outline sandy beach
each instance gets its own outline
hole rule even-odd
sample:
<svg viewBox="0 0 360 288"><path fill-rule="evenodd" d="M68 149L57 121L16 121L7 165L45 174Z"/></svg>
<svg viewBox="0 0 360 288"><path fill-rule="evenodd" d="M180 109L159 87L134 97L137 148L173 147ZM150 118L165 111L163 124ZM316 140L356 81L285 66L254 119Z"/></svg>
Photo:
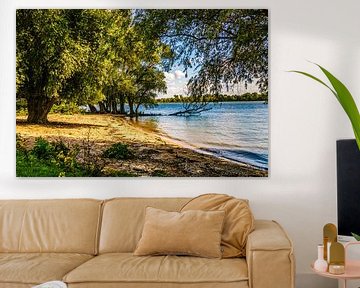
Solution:
<svg viewBox="0 0 360 288"><path fill-rule="evenodd" d="M135 176L204 177L262 177L267 176L268 172L248 165L227 160L201 153L185 144L135 124L121 116L85 114L71 115L50 114L48 118L51 124L46 125L39 125L27 124L24 117L18 115L17 120L16 133L22 137L27 147L31 148L36 138L41 137L50 141L60 140L70 146L91 144L91 153L95 156L101 155L103 151L115 143L120 142L127 145L134 155L133 159L123 160L106 160L105 168L130 173Z"/></svg>

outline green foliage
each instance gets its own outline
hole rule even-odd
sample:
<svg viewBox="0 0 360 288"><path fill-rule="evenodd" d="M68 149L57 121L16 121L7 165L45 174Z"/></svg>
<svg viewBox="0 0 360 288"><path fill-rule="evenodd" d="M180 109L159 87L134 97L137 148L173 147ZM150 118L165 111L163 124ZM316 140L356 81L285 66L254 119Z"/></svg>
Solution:
<svg viewBox="0 0 360 288"><path fill-rule="evenodd" d="M16 174L20 177L47 177L45 176L56 177L70 172L70 176L83 176L80 170L72 169L71 172L61 159L61 155L68 154L70 150L64 143L60 142L49 143L49 142L41 138L36 139L34 146L30 151L25 148L23 139L17 134L16 143Z"/></svg>
<svg viewBox="0 0 360 288"><path fill-rule="evenodd" d="M24 141L22 137L18 134L16 134L16 149L19 150L23 151L26 150L24 143Z"/></svg>
<svg viewBox="0 0 360 288"><path fill-rule="evenodd" d="M19 116L26 116L27 114L27 103L26 99L22 98L21 99L17 99L16 102L16 115Z"/></svg>
<svg viewBox="0 0 360 288"><path fill-rule="evenodd" d="M151 175L151 176L156 177L165 177L170 176L165 172L167 171L156 169L158 170L154 170Z"/></svg>
<svg viewBox="0 0 360 288"><path fill-rule="evenodd" d="M54 104L51 109L50 112L51 113L58 113L68 115L78 114L81 113L85 113L85 110L80 108L76 103L70 102L62 102L59 104Z"/></svg>
<svg viewBox="0 0 360 288"><path fill-rule="evenodd" d="M22 98L18 99L16 99L16 111L22 110L26 110L27 108L27 103L26 99Z"/></svg>
<svg viewBox="0 0 360 288"><path fill-rule="evenodd" d="M304 75L320 83L326 87L332 92L339 102L347 115L352 125L355 136L359 150L360 150L360 114L357 107L352 95L351 94L344 84L323 67L315 63L325 75L330 82L332 87L331 87L324 82L318 78L308 73L300 71L289 71Z"/></svg>
<svg viewBox="0 0 360 288"><path fill-rule="evenodd" d="M126 28L130 20L130 10L105 10L57 9L41 10L31 9L29 10L17 10L16 15L17 70L16 81L18 98L26 98L28 102L29 122L41 123L47 121L46 116L52 106L56 101L68 99L79 104L93 103L104 99L102 88L107 79L107 73L112 64L110 59L117 57L109 47L110 41L114 45L121 45L121 35Z"/></svg>
<svg viewBox="0 0 360 288"><path fill-rule="evenodd" d="M85 147L77 147L71 148L61 141L57 141L49 142L42 138L37 138L32 149L28 150L25 147L22 138L17 135L16 170L17 176L22 177L92 177L103 176L103 165L94 157L79 161L78 158L82 151L88 148Z"/></svg>
<svg viewBox="0 0 360 288"><path fill-rule="evenodd" d="M55 153L54 146L44 139L40 137L36 139L35 144L32 150L31 149L31 153L39 159L46 160L50 160L54 158L55 157Z"/></svg>
<svg viewBox="0 0 360 288"><path fill-rule="evenodd" d="M158 37L149 37L144 33L143 29L140 29L138 23L134 22L123 34L124 46L118 45L112 48L117 57L112 61L113 65L108 74L108 81L103 90L104 95L106 95L106 99L103 103L107 111L117 113L117 105L113 105L114 103L119 104L123 104L127 101L130 111L130 116L138 115L140 105L147 107L154 105L156 93L166 93L166 85L164 73L161 70L161 64L167 59L171 58L172 54L170 48L162 43Z"/></svg>
<svg viewBox="0 0 360 288"><path fill-rule="evenodd" d="M63 142L59 140L60 141L56 141L52 142L52 145L55 153L63 153L65 156L69 154L70 150L70 148Z"/></svg>
<svg viewBox="0 0 360 288"><path fill-rule="evenodd" d="M123 160L130 159L134 157L133 153L129 150L127 145L125 144L120 143L116 143L114 144L104 151L103 156L103 157L112 159Z"/></svg>
<svg viewBox="0 0 360 288"><path fill-rule="evenodd" d="M49 113L55 113L69 115L84 113L87 112L74 102L67 102L65 101L58 104L54 104L51 109ZM19 116L24 116L28 114L27 109L27 103L26 99L18 99L16 102L16 114Z"/></svg>
<svg viewBox="0 0 360 288"><path fill-rule="evenodd" d="M358 241L360 241L360 235L353 233L351 233L354 238Z"/></svg>
<svg viewBox="0 0 360 288"><path fill-rule="evenodd" d="M58 177L62 173L62 169L56 165L56 163L42 161L37 158L36 157L21 150L16 150L16 175L19 177Z"/></svg>
<svg viewBox="0 0 360 288"><path fill-rule="evenodd" d="M27 98L28 122L41 123L47 122L46 115L50 112L71 114L79 112L76 105L94 104L102 102L104 108L102 112L117 112L117 104L125 102L125 94L132 110L142 105L151 105L157 92L167 91L164 76L159 67L164 58L173 57L170 48L161 42L159 38L146 37L142 30L133 22L133 12L129 10L77 9L58 9L40 10L33 9L29 10L17 10L17 73L16 77L17 91L17 98ZM50 108L56 103L61 101L61 104Z"/></svg>
<svg viewBox="0 0 360 288"><path fill-rule="evenodd" d="M63 141L57 141L49 142L41 137L36 139L35 143L32 149L26 152L27 154L28 163L30 167L41 168L48 167L52 172L56 171L59 172L57 176L86 176L91 171L87 169L83 169L76 159L79 153L79 149L76 148L71 150ZM40 173L45 172L41 169ZM58 167L57 171L54 167Z"/></svg>
<svg viewBox="0 0 360 288"><path fill-rule="evenodd" d="M256 81L260 89L266 91L268 86L267 82L268 78L268 11L261 9L178 9L174 10L138 10L136 18L143 30L153 37L161 37L162 41L172 49L174 56L172 63L181 64L185 69L185 74L190 68L199 72L188 81L188 88L191 95L198 96L209 94L219 94L223 88L240 82L251 83Z"/></svg>
<svg viewBox="0 0 360 288"><path fill-rule="evenodd" d="M42 138L36 138L34 145L31 149L26 149L24 139L18 133L16 136L16 175L19 177L136 177L136 173L108 168L105 168L105 161L100 157L93 154L91 145L94 144L90 141L86 140L79 146L70 147L60 140L50 142ZM126 145L117 142L104 152L103 157L118 159L128 159L133 158L133 154ZM161 171L155 176L165 176Z"/></svg>

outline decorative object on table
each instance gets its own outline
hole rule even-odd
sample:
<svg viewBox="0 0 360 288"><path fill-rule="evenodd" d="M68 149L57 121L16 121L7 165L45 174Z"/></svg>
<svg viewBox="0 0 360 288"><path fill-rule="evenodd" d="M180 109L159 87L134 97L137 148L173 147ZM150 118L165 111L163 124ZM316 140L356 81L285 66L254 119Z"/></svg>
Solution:
<svg viewBox="0 0 360 288"><path fill-rule="evenodd" d="M344 265L333 264L329 265L329 273L332 274L336 275L340 275L345 273L345 265Z"/></svg>
<svg viewBox="0 0 360 288"><path fill-rule="evenodd" d="M360 242L349 242L344 245L344 250L345 258L344 265L340 263L338 264L334 263L329 266L329 272L325 271L325 272L317 270L314 264L312 266L313 271L320 276L335 279L342 281L342 287L346 288L348 280L355 280L360 279L360 260L349 259L348 255L350 246L360 245ZM333 257L338 258L337 251L332 252ZM337 250L336 246L341 243L332 244L334 250Z"/></svg>
<svg viewBox="0 0 360 288"><path fill-rule="evenodd" d="M289 72L299 73L306 76L320 83L329 89L335 96L343 108L347 115L352 125L357 144L360 151L360 115L357 107L353 97L349 91L344 84L328 71L325 68L315 63L314 64L318 66L325 75L330 82L333 87L331 87L324 82L318 78L308 73L294 70Z"/></svg>
<svg viewBox="0 0 360 288"><path fill-rule="evenodd" d="M337 242L337 226L331 223L327 223L329 224L324 225L323 230L323 242L324 256L324 260L325 260L329 263L330 263L329 258L331 243L336 242Z"/></svg>
<svg viewBox="0 0 360 288"><path fill-rule="evenodd" d="M61 281L49 281L51 282L47 282L36 286L31 287L34 288L67 288L67 287L66 283L65 283Z"/></svg>
<svg viewBox="0 0 360 288"><path fill-rule="evenodd" d="M332 244L331 242L330 252L329 271L329 273L334 274L341 274L345 273L345 251L344 247L341 243L337 242L333 242Z"/></svg>
<svg viewBox="0 0 360 288"><path fill-rule="evenodd" d="M316 268L315 264L318 260L314 263L314 267L316 270L325 272L327 271L332 274L343 274L345 271L345 253L344 246L340 243L337 242L337 226L331 223L329 223L323 226L323 240L324 244L322 248L323 248L324 257L327 261L328 265L328 270L324 271ZM319 255L318 258L319 260Z"/></svg>
<svg viewBox="0 0 360 288"><path fill-rule="evenodd" d="M324 246L323 244L319 244L318 247L318 257L314 264L314 269L321 272L326 272L328 268L328 264L327 261L324 260Z"/></svg>

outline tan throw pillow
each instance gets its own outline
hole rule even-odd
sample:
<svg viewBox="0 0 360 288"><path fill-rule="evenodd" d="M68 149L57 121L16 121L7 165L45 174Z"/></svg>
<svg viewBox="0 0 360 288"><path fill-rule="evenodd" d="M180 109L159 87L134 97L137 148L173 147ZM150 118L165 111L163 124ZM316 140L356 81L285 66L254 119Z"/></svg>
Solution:
<svg viewBox="0 0 360 288"><path fill-rule="evenodd" d="M222 256L223 258L242 257L246 255L246 243L248 234L254 230L254 218L248 204L248 200L240 200L228 195L220 194L203 194L191 200L182 207L181 211L196 210L200 210L215 211L220 210L225 211L226 215L225 216L224 226L222 234L221 246L223 251Z"/></svg>
<svg viewBox="0 0 360 288"><path fill-rule="evenodd" d="M151 255L189 255L210 258L221 258L221 235L225 213L224 211L200 211L170 212L150 207L146 208L145 220L141 237L133 254L138 256Z"/></svg>

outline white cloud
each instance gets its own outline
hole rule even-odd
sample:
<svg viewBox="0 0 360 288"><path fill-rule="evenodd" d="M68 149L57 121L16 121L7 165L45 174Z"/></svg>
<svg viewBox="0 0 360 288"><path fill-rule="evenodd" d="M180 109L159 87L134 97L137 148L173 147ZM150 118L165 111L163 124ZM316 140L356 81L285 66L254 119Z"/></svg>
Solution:
<svg viewBox="0 0 360 288"><path fill-rule="evenodd" d="M164 72L164 73L166 80L167 81L171 81L175 80L175 76L174 73Z"/></svg>
<svg viewBox="0 0 360 288"><path fill-rule="evenodd" d="M174 73L176 79L186 78L185 77L185 73L179 70L176 70Z"/></svg>
<svg viewBox="0 0 360 288"><path fill-rule="evenodd" d="M177 95L182 95L186 94L186 88L187 80L185 77L185 73L180 70L177 70L173 72L164 72L166 84L167 84L167 91L166 95L161 95L161 97L171 97L174 95L179 94Z"/></svg>

